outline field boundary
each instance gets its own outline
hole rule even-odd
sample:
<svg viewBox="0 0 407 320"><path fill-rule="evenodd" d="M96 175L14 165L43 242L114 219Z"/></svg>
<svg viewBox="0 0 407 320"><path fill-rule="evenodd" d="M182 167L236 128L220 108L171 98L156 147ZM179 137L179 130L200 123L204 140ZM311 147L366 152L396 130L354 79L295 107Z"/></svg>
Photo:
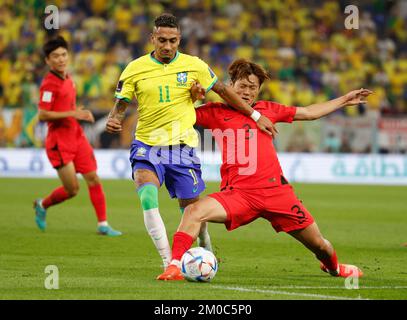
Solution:
<svg viewBox="0 0 407 320"><path fill-rule="evenodd" d="M357 298L353 298L341 296L329 295L315 294L307 293L293 292L277 290L273 290L254 288L233 287L216 285L212 287L218 289L235 291L250 292L264 293L273 294L292 296L307 297L323 299L342 300L370 300L360 296ZM311 287L317 289L319 287ZM327 287L330 288L336 288L334 287ZM278 288L284 288L283 286ZM295 287L289 287L295 289ZM340 288L344 289L343 287Z"/></svg>
<svg viewBox="0 0 407 320"><path fill-rule="evenodd" d="M298 286L292 285L294 286L269 286L262 288L265 289L336 289L350 290L352 289L347 289L343 286ZM407 290L407 286L359 286L358 288L353 290L361 290L366 289L364 290L377 289L382 289L403 290Z"/></svg>

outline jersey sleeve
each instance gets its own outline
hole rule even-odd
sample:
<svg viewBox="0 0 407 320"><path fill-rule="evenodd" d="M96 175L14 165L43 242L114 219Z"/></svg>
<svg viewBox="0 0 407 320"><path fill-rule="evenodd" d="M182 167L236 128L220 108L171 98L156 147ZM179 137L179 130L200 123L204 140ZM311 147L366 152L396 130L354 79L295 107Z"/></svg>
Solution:
<svg viewBox="0 0 407 320"><path fill-rule="evenodd" d="M54 106L55 100L58 94L58 87L53 84L53 83L46 81L41 84L40 89L38 108L44 110L48 111L52 111Z"/></svg>
<svg viewBox="0 0 407 320"><path fill-rule="evenodd" d="M198 80L199 82L206 91L207 92L209 92L218 79L214 72L211 69L205 62L198 58L197 57L196 62L196 63L198 67Z"/></svg>
<svg viewBox="0 0 407 320"><path fill-rule="evenodd" d="M281 104L269 101L267 101L266 104L266 108L262 110L261 111L260 113L264 115L270 119L273 123L282 122L291 123L294 119L294 117L296 113L297 107L293 106L288 106Z"/></svg>
<svg viewBox="0 0 407 320"><path fill-rule="evenodd" d="M134 62L127 65L127 66L123 71L119 79L115 92L115 96L117 99L126 100L124 101L129 102L134 98L135 90L135 79L134 74L135 66Z"/></svg>
<svg viewBox="0 0 407 320"><path fill-rule="evenodd" d="M214 105L211 103L207 103L195 109L196 115L196 121L195 125L198 125L206 128L210 128L211 127L211 123L213 123L215 118L215 108L211 105Z"/></svg>

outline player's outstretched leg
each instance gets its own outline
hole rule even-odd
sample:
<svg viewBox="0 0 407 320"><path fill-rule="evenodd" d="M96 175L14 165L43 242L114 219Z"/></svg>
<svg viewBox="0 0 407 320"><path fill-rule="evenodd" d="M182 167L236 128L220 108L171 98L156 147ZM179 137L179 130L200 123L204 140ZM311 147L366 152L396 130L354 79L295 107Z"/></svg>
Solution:
<svg viewBox="0 0 407 320"><path fill-rule="evenodd" d="M95 211L98 220L97 233L101 235L115 237L123 234L119 231L114 229L109 225L107 220L106 205L106 200L102 185L98 176L95 171L93 171L83 175L88 185L89 196Z"/></svg>
<svg viewBox="0 0 407 320"><path fill-rule="evenodd" d="M183 280L184 278L181 272L181 260L182 256L187 250L191 248L192 243L195 241L196 237L192 236L188 233L180 231L177 231L173 237L173 245L172 252L173 258L169 266L165 269L164 273L161 274L155 279L160 280L168 281L173 280ZM187 218L185 220L185 214L182 219L183 223L188 224L194 223ZM197 234L199 231L199 224L197 228Z"/></svg>
<svg viewBox="0 0 407 320"><path fill-rule="evenodd" d="M201 225L198 236L197 240L198 242L198 246L202 247L209 251L213 252L210 236L208 230L208 223L204 221ZM198 196L197 198L191 199L179 199L180 207L181 214L183 214L185 210L185 206L186 207L190 204L195 203L199 200Z"/></svg>
<svg viewBox="0 0 407 320"><path fill-rule="evenodd" d="M223 223L226 221L227 215L225 210L219 202L213 198L209 197L205 197L197 202L190 205L186 208L177 231L174 235L173 239L172 256L172 260L170 264L166 269L164 273L160 274L156 279L165 281L172 280L179 280L183 279L181 271L181 258L186 251L191 248L193 242L197 239L202 223L211 222Z"/></svg>
<svg viewBox="0 0 407 320"><path fill-rule="evenodd" d="M356 277L363 277L363 272L359 268L353 265L343 264L338 263L337 255L333 247L329 241L323 238L315 221L313 224L303 229L294 231L289 233L291 235L306 246L306 247L312 251L320 262L320 266L321 270L328 273L333 276L347 277L351 276Z"/></svg>

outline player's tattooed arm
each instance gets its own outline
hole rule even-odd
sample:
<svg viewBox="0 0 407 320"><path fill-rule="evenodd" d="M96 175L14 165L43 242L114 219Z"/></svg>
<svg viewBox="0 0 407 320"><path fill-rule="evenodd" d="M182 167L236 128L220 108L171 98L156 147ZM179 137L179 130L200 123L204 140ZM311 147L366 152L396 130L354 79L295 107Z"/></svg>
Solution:
<svg viewBox="0 0 407 320"><path fill-rule="evenodd" d="M129 104L129 103L124 100L120 99L116 99L116 100L115 104L113 108L110 112L106 123L106 131L110 133L118 133L122 131L122 122L125 116L125 112Z"/></svg>
<svg viewBox="0 0 407 320"><path fill-rule="evenodd" d="M258 127L263 131L269 134L269 135L276 136L278 132L273 123L269 119L253 109L247 102L240 98L238 94L230 87L224 85L221 81L217 81L212 90L215 92L223 99L232 107L243 114L251 118L256 121Z"/></svg>
<svg viewBox="0 0 407 320"><path fill-rule="evenodd" d="M221 81L217 81L213 87L212 86L212 90L218 94L219 96L227 102L229 103L228 99L227 88ZM246 115L250 115L250 112L246 112L242 112ZM233 106L232 104L231 106L235 108L234 104ZM239 108L238 111L240 111Z"/></svg>

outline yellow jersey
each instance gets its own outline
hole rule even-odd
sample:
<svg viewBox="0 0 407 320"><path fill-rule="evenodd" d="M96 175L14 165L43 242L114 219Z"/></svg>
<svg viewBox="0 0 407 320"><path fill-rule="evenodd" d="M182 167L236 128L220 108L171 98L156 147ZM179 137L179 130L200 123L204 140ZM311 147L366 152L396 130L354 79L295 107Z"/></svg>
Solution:
<svg viewBox="0 0 407 320"><path fill-rule="evenodd" d="M184 54L177 51L176 56L168 64L164 64L154 58L153 53L145 55L129 63L121 75L116 90L115 97L130 102L135 96L138 103L138 122L135 135L136 139L148 145L158 146L185 144L195 148L198 144L198 136L193 127L196 121L195 109L190 94L190 89L194 81L198 81L208 92L216 82L218 78L204 61L196 57Z"/></svg>

